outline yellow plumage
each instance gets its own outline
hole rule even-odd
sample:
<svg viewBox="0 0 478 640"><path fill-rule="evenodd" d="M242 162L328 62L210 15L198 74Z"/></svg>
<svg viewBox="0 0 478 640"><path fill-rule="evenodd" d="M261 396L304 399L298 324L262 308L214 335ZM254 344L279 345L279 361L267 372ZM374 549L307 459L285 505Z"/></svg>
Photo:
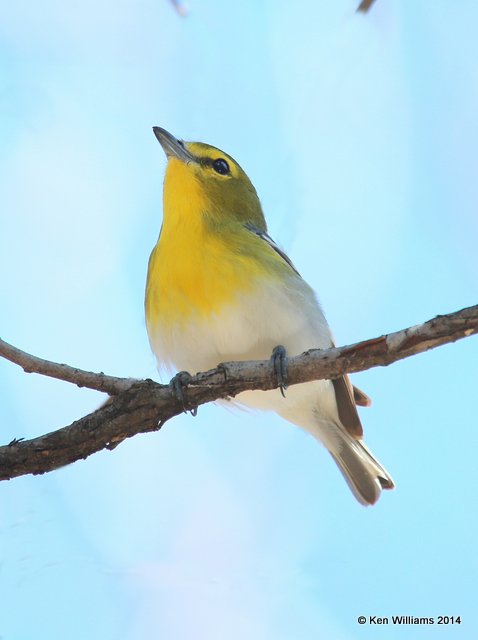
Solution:
<svg viewBox="0 0 478 640"><path fill-rule="evenodd" d="M222 214L188 165L173 157L168 161L163 199L164 219L159 240L151 255L148 268L146 299L146 317L149 330L153 332L162 325L185 324L192 315L203 318L219 311L236 297L239 292L249 292L261 273L271 278L280 278L287 266L275 251L245 229L241 221L230 219L221 220ZM221 234L214 232L221 224ZM204 151L213 149L204 145ZM193 149L199 145L190 144Z"/></svg>
<svg viewBox="0 0 478 640"><path fill-rule="evenodd" d="M255 189L246 174L232 158L216 148L199 143L183 143L161 128L155 128L155 133L168 156L163 199L164 216L160 236L149 262L145 304L146 320L150 343L159 363L195 373L228 360L266 359L278 344L284 345L290 355L296 355L310 347L328 348L333 345L331 333L313 291L300 276L286 256L267 234L266 224ZM383 489L393 488L393 481L361 441L362 428L355 407L354 392L346 376L335 381L323 380L289 387L285 400L277 390L266 392L243 392L235 400L249 407L272 410L310 433L325 445L338 465L354 494L362 504L374 504ZM355 395L363 402L364 396L355 390Z"/></svg>

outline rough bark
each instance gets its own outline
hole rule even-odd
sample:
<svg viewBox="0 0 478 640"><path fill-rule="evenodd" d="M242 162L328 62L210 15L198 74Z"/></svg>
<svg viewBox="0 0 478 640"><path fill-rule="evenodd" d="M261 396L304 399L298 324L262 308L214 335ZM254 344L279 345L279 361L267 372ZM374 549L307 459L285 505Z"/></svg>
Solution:
<svg viewBox="0 0 478 640"><path fill-rule="evenodd" d="M112 449L125 439L138 434L157 430L168 420L186 410L193 410L202 404L221 398L231 398L246 390L271 390L278 386L270 360L225 363L212 370L196 375L190 379L185 390L184 404L173 392L171 385L161 385L149 380L137 381L88 372L40 359L0 341L0 355L23 367L25 371L39 373L112 394L108 402L94 412L61 429L30 440L16 440L0 448L0 481L26 474L39 474L56 469L106 448ZM347 346L325 350L312 349L300 355L287 359L288 381L289 385L320 379L329 379L379 366L386 366L394 362L474 334L478 333L478 305L453 313L439 316L422 324L393 333Z"/></svg>

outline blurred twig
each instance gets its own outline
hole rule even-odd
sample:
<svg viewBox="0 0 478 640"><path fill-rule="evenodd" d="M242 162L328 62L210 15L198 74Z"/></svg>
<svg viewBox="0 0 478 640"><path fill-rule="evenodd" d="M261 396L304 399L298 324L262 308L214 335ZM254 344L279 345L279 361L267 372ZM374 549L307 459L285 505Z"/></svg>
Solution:
<svg viewBox="0 0 478 640"><path fill-rule="evenodd" d="M177 12L177 13L183 17L187 16L189 11L188 12L188 7L180 0L170 0L171 4L173 5Z"/></svg>
<svg viewBox="0 0 478 640"><path fill-rule="evenodd" d="M103 391L109 386L113 397L96 411L61 429L30 440L15 439L8 445L0 447L0 481L26 474L42 474L86 457L105 448L112 449L124 440L137 434L157 430L169 419L187 409L191 410L202 404L221 398L233 397L246 390L271 390L278 386L270 361L229 362L207 372L192 377L185 390L185 404L172 393L170 386L158 384L150 380L136 381L95 374L39 359L2 342L0 346L0 354L23 367L27 371L39 373ZM329 379L379 366L386 366L396 361L478 333L478 305L456 312L440 316L421 324L393 333L347 346L324 350L312 349L298 356L287 358L288 381L290 385L318 379Z"/></svg>
<svg viewBox="0 0 478 640"><path fill-rule="evenodd" d="M362 1L357 9L357 12L361 12L365 13L370 9L373 4L375 0L362 0Z"/></svg>

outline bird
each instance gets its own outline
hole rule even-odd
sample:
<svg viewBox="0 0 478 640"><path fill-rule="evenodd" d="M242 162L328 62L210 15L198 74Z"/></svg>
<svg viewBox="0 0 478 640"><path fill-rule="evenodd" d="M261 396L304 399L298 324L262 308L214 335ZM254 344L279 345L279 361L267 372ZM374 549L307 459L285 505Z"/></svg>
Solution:
<svg viewBox="0 0 478 640"><path fill-rule="evenodd" d="M163 189L163 218L159 237L149 259L145 295L145 317L149 342L159 366L192 374L211 369L223 362L267 359L273 354L279 358L297 355L312 347L326 349L334 346L334 339L314 291L301 276L288 256L269 236L266 222L257 192L247 174L230 155L211 145L179 139L161 127L152 128L167 157ZM267 391L245 391L235 397L234 402L244 407L275 412L284 419L308 432L324 445L341 471L355 498L364 506L376 503L383 489L394 489L393 479L363 443L363 431L356 405L370 405L369 396L351 385L348 375L332 380L319 380L290 386L284 395L279 388Z"/></svg>

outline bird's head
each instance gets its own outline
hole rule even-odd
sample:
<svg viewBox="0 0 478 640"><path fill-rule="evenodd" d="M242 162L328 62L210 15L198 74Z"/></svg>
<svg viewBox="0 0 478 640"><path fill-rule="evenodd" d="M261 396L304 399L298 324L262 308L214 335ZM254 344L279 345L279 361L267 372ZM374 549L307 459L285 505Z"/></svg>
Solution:
<svg viewBox="0 0 478 640"><path fill-rule="evenodd" d="M160 127L153 127L154 134L160 143L168 159L164 183L164 213L165 219L169 214L188 218L203 217L216 227L236 222L253 224L265 230L265 222L260 203L255 188L246 174L240 166L231 156L212 146L197 142L186 142L176 138Z"/></svg>

